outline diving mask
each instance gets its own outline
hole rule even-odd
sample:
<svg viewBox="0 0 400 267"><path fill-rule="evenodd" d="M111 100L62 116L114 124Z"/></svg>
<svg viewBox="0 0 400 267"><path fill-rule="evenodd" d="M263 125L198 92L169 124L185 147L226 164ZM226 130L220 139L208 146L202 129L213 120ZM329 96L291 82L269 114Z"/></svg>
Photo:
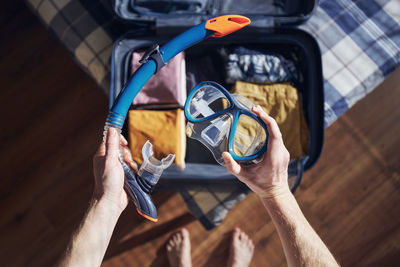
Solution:
<svg viewBox="0 0 400 267"><path fill-rule="evenodd" d="M186 131L188 137L198 140L211 151L215 159L219 164L224 165L224 161L222 157L223 151L228 151L234 159L243 164L252 164L260 162L267 147L268 135L267 125L258 117L251 110L254 105L250 100L243 96L229 93L225 88L215 82L207 81L200 83L193 88L188 97L185 104L185 115L188 120Z"/></svg>

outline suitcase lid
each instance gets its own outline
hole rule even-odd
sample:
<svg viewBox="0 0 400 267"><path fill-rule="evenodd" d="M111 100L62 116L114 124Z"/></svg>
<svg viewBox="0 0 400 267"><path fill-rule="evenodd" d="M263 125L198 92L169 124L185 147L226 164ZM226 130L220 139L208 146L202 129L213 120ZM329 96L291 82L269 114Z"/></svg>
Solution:
<svg viewBox="0 0 400 267"><path fill-rule="evenodd" d="M268 28L289 25L295 25L303 23L310 17L319 0L305 0L301 1L295 0L194 0L112 0L113 9L117 17L126 22L143 26L146 25L153 29L164 28L187 28L198 24L210 18L222 15L231 14L239 14L250 18L252 22L247 28Z"/></svg>

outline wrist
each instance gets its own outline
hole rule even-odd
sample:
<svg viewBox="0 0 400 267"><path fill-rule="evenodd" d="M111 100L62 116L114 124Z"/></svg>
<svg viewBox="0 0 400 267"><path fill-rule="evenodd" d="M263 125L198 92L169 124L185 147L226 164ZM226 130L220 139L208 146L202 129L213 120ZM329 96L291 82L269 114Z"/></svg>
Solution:
<svg viewBox="0 0 400 267"><path fill-rule="evenodd" d="M105 197L101 197L99 198L93 197L92 201L91 202L91 207L92 207L108 217L118 219L124 209L122 208L113 201L110 200Z"/></svg>
<svg viewBox="0 0 400 267"><path fill-rule="evenodd" d="M286 206L288 205L292 205L289 203L293 203L293 201L294 197L292 193L289 189L282 189L278 191L276 191L272 194L265 196L266 195L260 196L259 194L259 197L261 201L269 213L270 213L278 207Z"/></svg>
<svg viewBox="0 0 400 267"><path fill-rule="evenodd" d="M95 189L92 196L92 202L99 202L103 208L103 206L107 208L111 211L117 211L120 215L126 207L128 203L127 195L123 190L122 193L109 192L111 191L107 189L107 193L103 188L99 188L101 189L95 187Z"/></svg>
<svg viewBox="0 0 400 267"><path fill-rule="evenodd" d="M264 201L279 201L283 199L285 199L291 196L292 196L292 194L290 190L288 185L285 183L286 184L272 185L261 192L256 193L260 199Z"/></svg>

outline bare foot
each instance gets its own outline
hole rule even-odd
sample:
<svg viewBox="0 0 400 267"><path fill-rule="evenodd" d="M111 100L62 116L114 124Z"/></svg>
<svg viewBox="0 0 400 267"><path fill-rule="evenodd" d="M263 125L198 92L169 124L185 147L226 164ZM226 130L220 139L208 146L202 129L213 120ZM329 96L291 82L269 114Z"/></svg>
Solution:
<svg viewBox="0 0 400 267"><path fill-rule="evenodd" d="M251 239L241 230L239 228L235 228L235 230L233 231L231 247L230 248L230 253L227 266L230 267L247 267L250 263L253 255L254 249L254 245Z"/></svg>
<svg viewBox="0 0 400 267"><path fill-rule="evenodd" d="M170 239L167 244L167 254L169 262L172 267L191 267L192 265L190 251L190 245L189 232L184 228L175 233Z"/></svg>

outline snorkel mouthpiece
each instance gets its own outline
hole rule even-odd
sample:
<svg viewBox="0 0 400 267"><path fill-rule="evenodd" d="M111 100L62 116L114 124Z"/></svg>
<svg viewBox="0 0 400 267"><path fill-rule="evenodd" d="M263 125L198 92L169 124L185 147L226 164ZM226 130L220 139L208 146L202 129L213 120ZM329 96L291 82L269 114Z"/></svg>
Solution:
<svg viewBox="0 0 400 267"><path fill-rule="evenodd" d="M153 154L152 144L147 140L142 149L143 162L137 174L151 184L154 185L157 183L163 171L171 165L175 158L175 154L170 154L166 157L160 160L156 159Z"/></svg>
<svg viewBox="0 0 400 267"><path fill-rule="evenodd" d="M157 211L151 197L151 194L160 177L164 170L170 166L175 158L175 154L170 154L166 157L160 160L156 159L153 155L152 145L148 140L144 145L142 149L143 163L140 168L137 175L132 170L126 163L122 163L125 174L125 189L136 206L138 213L147 219L154 222L158 222Z"/></svg>
<svg viewBox="0 0 400 267"><path fill-rule="evenodd" d="M239 15L223 15L225 16L221 16L211 19L207 20L205 28L209 30L216 32L210 36L215 37L221 37L225 36L242 28L250 24L250 19L246 17Z"/></svg>

